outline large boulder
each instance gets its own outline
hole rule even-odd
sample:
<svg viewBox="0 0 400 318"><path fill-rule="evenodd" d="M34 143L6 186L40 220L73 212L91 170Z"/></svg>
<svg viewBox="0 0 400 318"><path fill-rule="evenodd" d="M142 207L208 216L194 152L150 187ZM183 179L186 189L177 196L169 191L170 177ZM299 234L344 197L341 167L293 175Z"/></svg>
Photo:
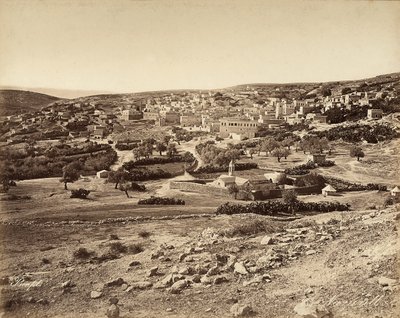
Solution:
<svg viewBox="0 0 400 318"><path fill-rule="evenodd" d="M235 317L244 317L252 315L254 312L251 306L247 305L241 305L237 303L238 304L234 304L230 309L231 314Z"/></svg>
<svg viewBox="0 0 400 318"><path fill-rule="evenodd" d="M333 316L331 312L324 306L313 302L309 299L305 299L300 303L295 306L294 310L300 317L305 318L332 318Z"/></svg>

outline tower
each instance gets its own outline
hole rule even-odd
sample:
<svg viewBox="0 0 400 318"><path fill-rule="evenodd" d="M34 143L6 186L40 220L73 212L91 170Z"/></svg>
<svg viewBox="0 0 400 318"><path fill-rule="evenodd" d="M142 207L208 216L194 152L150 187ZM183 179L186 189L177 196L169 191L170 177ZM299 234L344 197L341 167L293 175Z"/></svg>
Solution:
<svg viewBox="0 0 400 318"><path fill-rule="evenodd" d="M229 176L233 176L234 170L235 170L235 166L233 160L231 160L229 164L228 174Z"/></svg>

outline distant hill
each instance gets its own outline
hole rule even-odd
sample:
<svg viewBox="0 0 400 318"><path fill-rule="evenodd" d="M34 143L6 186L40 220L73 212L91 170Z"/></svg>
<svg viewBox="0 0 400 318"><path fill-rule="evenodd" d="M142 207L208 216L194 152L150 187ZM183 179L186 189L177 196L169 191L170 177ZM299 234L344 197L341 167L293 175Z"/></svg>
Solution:
<svg viewBox="0 0 400 318"><path fill-rule="evenodd" d="M45 106L55 101L60 100L60 98L44 94L28 91L17 90L7 89L0 89L0 116L4 116L23 113L36 111Z"/></svg>

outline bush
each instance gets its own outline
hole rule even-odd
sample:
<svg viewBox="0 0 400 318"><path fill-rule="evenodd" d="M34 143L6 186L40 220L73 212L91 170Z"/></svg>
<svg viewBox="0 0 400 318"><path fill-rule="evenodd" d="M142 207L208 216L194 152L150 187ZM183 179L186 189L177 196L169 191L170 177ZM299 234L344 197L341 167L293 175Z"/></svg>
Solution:
<svg viewBox="0 0 400 318"><path fill-rule="evenodd" d="M132 254L136 254L140 253L144 251L144 248L142 244L140 243L135 243L133 244L128 246L128 252Z"/></svg>
<svg viewBox="0 0 400 318"><path fill-rule="evenodd" d="M120 242L114 242L110 244L110 252L113 253L126 253L128 249L125 245Z"/></svg>
<svg viewBox="0 0 400 318"><path fill-rule="evenodd" d="M156 197L152 196L151 198L146 199L142 199L138 201L138 204L141 205L185 205L185 201L180 199L164 197Z"/></svg>
<svg viewBox="0 0 400 318"><path fill-rule="evenodd" d="M90 193L91 192L90 190L86 190L82 188L81 188L77 190L71 190L71 194L70 198L74 198L87 199L87 197Z"/></svg>
<svg viewBox="0 0 400 318"><path fill-rule="evenodd" d="M146 238L150 237L151 233L145 230L141 230L143 231L139 231L138 236L142 238Z"/></svg>
<svg viewBox="0 0 400 318"><path fill-rule="evenodd" d="M95 253L93 252L89 252L86 248L80 247L73 253L74 258L81 259L86 259L90 257Z"/></svg>
<svg viewBox="0 0 400 318"><path fill-rule="evenodd" d="M131 184L131 191L145 192L146 190L146 189L145 185L140 184L133 182Z"/></svg>
<svg viewBox="0 0 400 318"><path fill-rule="evenodd" d="M326 160L323 162L318 164L318 167L330 167L335 165L335 162L330 160Z"/></svg>
<svg viewBox="0 0 400 318"><path fill-rule="evenodd" d="M30 200L31 198L31 196L27 195L23 195L23 196L12 194L10 194L6 196L1 198L0 200L3 201L9 201L26 200Z"/></svg>
<svg viewBox="0 0 400 318"><path fill-rule="evenodd" d="M386 207L394 204L395 202L394 203L394 198L391 196L390 196L386 198L384 202L384 207Z"/></svg>

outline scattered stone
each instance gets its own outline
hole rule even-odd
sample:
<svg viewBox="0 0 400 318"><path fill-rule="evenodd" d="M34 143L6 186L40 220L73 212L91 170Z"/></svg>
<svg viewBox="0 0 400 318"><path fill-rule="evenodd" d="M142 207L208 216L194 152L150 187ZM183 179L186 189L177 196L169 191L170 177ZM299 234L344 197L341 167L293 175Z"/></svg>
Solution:
<svg viewBox="0 0 400 318"><path fill-rule="evenodd" d="M107 310L107 314L106 314L108 318L119 318L120 312L119 308L117 304L112 304Z"/></svg>
<svg viewBox="0 0 400 318"><path fill-rule="evenodd" d="M255 276L251 279L243 282L243 286L245 287L251 285L257 285L263 282L263 277L261 276Z"/></svg>
<svg viewBox="0 0 400 318"><path fill-rule="evenodd" d="M264 236L261 241L261 245L270 245L274 243L274 241L272 237L268 236Z"/></svg>
<svg viewBox="0 0 400 318"><path fill-rule="evenodd" d="M148 271L147 276L147 277L151 277L156 276L158 271L158 267L157 266L152 268Z"/></svg>
<svg viewBox="0 0 400 318"><path fill-rule="evenodd" d="M170 292L174 294L177 294L181 292L182 290L188 286L188 282L185 280L180 280L176 282L171 286Z"/></svg>
<svg viewBox="0 0 400 318"><path fill-rule="evenodd" d="M311 288L307 288L305 291L305 294L306 296L310 294L313 294L314 292L314 290L310 287Z"/></svg>
<svg viewBox="0 0 400 318"><path fill-rule="evenodd" d="M237 303L238 304L234 304L230 309L231 314L235 317L244 317L249 316L253 314L253 310L252 310L251 306L247 305L241 305Z"/></svg>
<svg viewBox="0 0 400 318"><path fill-rule="evenodd" d="M163 251L159 249L159 250L154 251L151 255L151 259L156 259L162 256L164 256L164 252Z"/></svg>
<svg viewBox="0 0 400 318"><path fill-rule="evenodd" d="M207 285L209 285L213 283L213 279L211 277L207 276L202 276L200 280L202 284Z"/></svg>
<svg viewBox="0 0 400 318"><path fill-rule="evenodd" d="M228 282L228 279L224 276L219 276L215 278L214 279L213 284L216 285L223 284L221 283Z"/></svg>
<svg viewBox="0 0 400 318"><path fill-rule="evenodd" d="M208 271L208 266L200 265L202 264L197 264L194 269L196 273L202 275L207 273Z"/></svg>
<svg viewBox="0 0 400 318"><path fill-rule="evenodd" d="M397 284L397 280L385 277L380 277L378 280L379 285L381 285L383 287L396 285Z"/></svg>
<svg viewBox="0 0 400 318"><path fill-rule="evenodd" d="M201 281L201 276L198 274L197 274L192 277L192 281L195 283L200 283Z"/></svg>
<svg viewBox="0 0 400 318"><path fill-rule="evenodd" d="M120 300L116 297L111 297L109 300L110 304L114 304L117 305L119 301Z"/></svg>
<svg viewBox="0 0 400 318"><path fill-rule="evenodd" d="M166 311L168 312L172 312L174 310L171 308L167 308Z"/></svg>
<svg viewBox="0 0 400 318"><path fill-rule="evenodd" d="M90 294L91 299L97 299L101 297L102 296L102 292L96 291L92 291Z"/></svg>
<svg viewBox="0 0 400 318"><path fill-rule="evenodd" d="M306 254L307 255L313 255L317 253L316 250L312 250L314 249L306 251L305 255Z"/></svg>
<svg viewBox="0 0 400 318"><path fill-rule="evenodd" d="M331 313L326 307L312 302L308 299L305 299L300 303L295 306L294 310L300 317L307 318L329 318L333 317Z"/></svg>
<svg viewBox="0 0 400 318"><path fill-rule="evenodd" d="M219 274L220 272L219 268L217 267L219 266L216 266L212 267L207 271L206 276L214 276Z"/></svg>
<svg viewBox="0 0 400 318"><path fill-rule="evenodd" d="M212 308L208 308L204 311L207 312L211 312L212 310Z"/></svg>
<svg viewBox="0 0 400 318"><path fill-rule="evenodd" d="M248 272L246 268L243 263L244 262L236 262L234 265L234 272L239 274L244 275L248 274Z"/></svg>
<svg viewBox="0 0 400 318"><path fill-rule="evenodd" d="M179 274L184 275L191 275L195 273L195 271L192 267L188 266L185 266L179 270L178 271Z"/></svg>
<svg viewBox="0 0 400 318"><path fill-rule="evenodd" d="M61 288L70 288L75 286L74 282L73 284L71 280L67 280L69 281L66 281L61 284Z"/></svg>
<svg viewBox="0 0 400 318"><path fill-rule="evenodd" d="M130 288L131 288L130 290L134 289L138 289L142 290L145 289L150 288L154 285L150 282L146 281L142 281L138 282L135 282L131 284Z"/></svg>
<svg viewBox="0 0 400 318"><path fill-rule="evenodd" d="M50 302L46 299L42 299L44 298L37 300L36 303L44 305L48 305L49 303Z"/></svg>
<svg viewBox="0 0 400 318"><path fill-rule="evenodd" d="M141 262L137 261L133 261L129 263L130 268L131 267L140 266L141 264Z"/></svg>
<svg viewBox="0 0 400 318"><path fill-rule="evenodd" d="M117 278L119 279L115 279L105 284L105 287L109 287L120 286L124 284L125 283L127 283L121 278Z"/></svg>
<svg viewBox="0 0 400 318"><path fill-rule="evenodd" d="M183 253L179 255L179 261L182 262L183 262L183 260L189 255L185 253Z"/></svg>
<svg viewBox="0 0 400 318"><path fill-rule="evenodd" d="M126 290L128 288L128 284L125 283L121 285L121 289L124 290Z"/></svg>

